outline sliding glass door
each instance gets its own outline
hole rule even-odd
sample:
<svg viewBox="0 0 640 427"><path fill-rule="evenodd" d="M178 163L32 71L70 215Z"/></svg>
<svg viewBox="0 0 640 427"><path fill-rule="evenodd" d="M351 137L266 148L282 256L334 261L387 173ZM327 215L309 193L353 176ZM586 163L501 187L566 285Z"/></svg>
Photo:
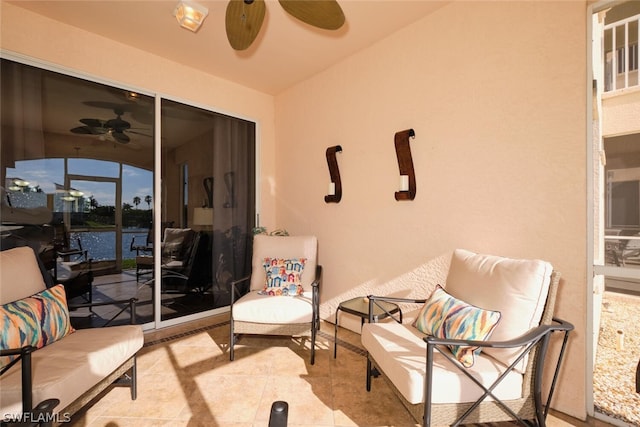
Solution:
<svg viewBox="0 0 640 427"><path fill-rule="evenodd" d="M94 82L3 58L0 76L2 85L0 149L2 194L1 211L3 249L12 241L31 245L39 256L55 266L61 239L52 230L64 230L65 244L81 245L87 259L72 262L90 262L93 275L93 295L95 300L106 301L138 297L137 322L150 325L165 321L172 323L200 316L229 305L229 282L250 272L251 233L255 216L255 123L166 99L160 100L160 118L155 115L157 98L128 89ZM118 307L103 307L83 316L81 327L98 326L101 319L108 319ZM71 261L65 259L68 268L75 268Z"/></svg>

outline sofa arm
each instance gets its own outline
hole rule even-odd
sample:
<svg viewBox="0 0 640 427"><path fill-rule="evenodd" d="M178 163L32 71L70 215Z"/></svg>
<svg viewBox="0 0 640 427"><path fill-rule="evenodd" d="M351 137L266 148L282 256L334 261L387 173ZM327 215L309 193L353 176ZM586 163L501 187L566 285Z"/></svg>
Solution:
<svg viewBox="0 0 640 427"><path fill-rule="evenodd" d="M513 370L519 362L535 348L539 346L535 360L534 377L534 395L537 410L541 411L542 417L546 418L549 408L566 348L569 333L574 329L574 324L554 317L552 325L540 325L531 329L520 336L506 341L483 341L452 339L440 338L429 336L423 338L427 345L426 350L425 410L425 418L430 418L430 413L432 390L432 374L435 349L446 358L463 373L473 380L467 369L457 362L450 353L443 351L441 346L466 346L482 348L523 348L518 356L504 371L492 386L487 389L481 385L485 392L485 397L490 396L504 407L500 400L495 398L491 391L502 379L509 372ZM542 380L545 361L551 335L555 332L562 332L564 336L561 348L556 361L554 374L544 407L542 405Z"/></svg>
<svg viewBox="0 0 640 427"><path fill-rule="evenodd" d="M0 371L0 376L13 366L19 361L22 361L21 366L21 371L22 377L21 381L22 385L22 404L23 414L31 411L33 405L32 400L32 371L31 354L37 349L32 346L24 346L26 347L12 349L0 350L0 356L19 356L1 369Z"/></svg>

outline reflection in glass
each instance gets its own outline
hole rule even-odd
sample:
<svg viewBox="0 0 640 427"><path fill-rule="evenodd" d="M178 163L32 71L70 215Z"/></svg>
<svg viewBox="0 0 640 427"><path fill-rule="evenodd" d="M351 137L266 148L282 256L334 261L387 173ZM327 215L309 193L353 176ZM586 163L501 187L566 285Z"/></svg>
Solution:
<svg viewBox="0 0 640 427"><path fill-rule="evenodd" d="M168 100L162 100L161 130L162 134L162 222L170 227L165 230L161 292L163 300L162 320L169 319L183 314L194 313L228 305L230 280L244 276L250 271L251 231L254 226L255 206L255 123L200 109ZM180 244L169 244L168 238L173 238Z"/></svg>

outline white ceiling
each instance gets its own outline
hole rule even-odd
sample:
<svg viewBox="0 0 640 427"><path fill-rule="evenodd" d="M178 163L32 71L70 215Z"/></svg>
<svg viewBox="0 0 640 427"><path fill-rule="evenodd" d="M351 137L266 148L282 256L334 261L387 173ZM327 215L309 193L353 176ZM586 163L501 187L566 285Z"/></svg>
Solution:
<svg viewBox="0 0 640 427"><path fill-rule="evenodd" d="M254 44L244 52L235 51L229 46L224 27L226 0L197 1L209 9L209 14L198 32L194 33L179 27L172 13L178 0L115 1L107 0L62 1L58 0L36 1L22 0L10 3L65 23L158 55L257 90L274 95L301 81L306 79L362 49L367 47L443 6L448 1L421 0L338 0L346 16L346 24L337 31L320 30L303 23L288 15L276 0L266 0L267 10L264 24Z"/></svg>

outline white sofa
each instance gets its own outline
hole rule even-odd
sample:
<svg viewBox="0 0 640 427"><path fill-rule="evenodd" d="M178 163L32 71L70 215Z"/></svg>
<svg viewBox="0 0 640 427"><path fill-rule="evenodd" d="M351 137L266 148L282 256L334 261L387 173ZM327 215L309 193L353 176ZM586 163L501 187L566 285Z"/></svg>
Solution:
<svg viewBox="0 0 640 427"><path fill-rule="evenodd" d="M49 399L59 399L59 404L52 413L61 415L57 418L65 420L115 381L123 377L131 388L132 399L136 399L136 352L142 347L144 340L141 325L125 325L71 331L59 339L31 352L22 352L31 363L30 371L24 356L0 375L0 413L6 418L14 419L24 413L29 413L34 405ZM0 251L0 300L2 311L0 321L4 341L20 326L15 323L25 314L15 309L17 301L33 301L33 295L42 295L46 288L34 251L28 246ZM58 324L53 329L59 329L69 320L55 311ZM3 364L7 368L9 350L4 342L2 350ZM66 302L63 311L67 309Z"/></svg>
<svg viewBox="0 0 640 427"><path fill-rule="evenodd" d="M550 263L539 260L521 260L474 253L460 249L453 252L446 282L442 283L444 298L437 303L432 299L412 300L397 298L370 296L370 310L377 301L388 301L403 304L412 302L422 307L427 301L432 308L422 316L437 327L434 334L422 333L416 326L416 321L372 323L373 318L363 326L361 340L368 353L367 390L371 389L372 378L381 373L416 420L425 425L456 425L463 418L465 423L499 422L514 419L532 420L539 425L544 425L553 387L545 402L541 395L542 370L551 334L555 331L563 332L565 337L556 366L560 364L568 334L574 327L569 323L553 318L554 305L560 275L554 272ZM459 318L462 304L455 305L451 297L468 304L468 309L473 313L489 311L494 314L494 322L487 329L487 335L481 338L462 338L460 334L476 327L479 321ZM482 351L474 356L471 366L466 366L449 351L453 344L466 344L471 347L480 346ZM447 325L462 326L448 330ZM482 397L495 383L495 388ZM484 399L475 407L474 401Z"/></svg>

